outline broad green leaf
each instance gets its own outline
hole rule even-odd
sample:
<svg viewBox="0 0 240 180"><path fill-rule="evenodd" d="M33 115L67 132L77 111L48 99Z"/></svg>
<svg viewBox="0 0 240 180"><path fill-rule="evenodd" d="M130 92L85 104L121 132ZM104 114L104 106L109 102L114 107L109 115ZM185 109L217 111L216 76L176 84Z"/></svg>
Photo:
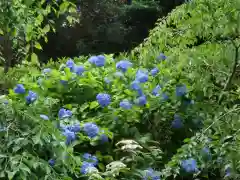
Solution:
<svg viewBox="0 0 240 180"><path fill-rule="evenodd" d="M26 165L22 163L19 167L20 170L23 170L29 173L30 175L31 171Z"/></svg>
<svg viewBox="0 0 240 180"><path fill-rule="evenodd" d="M40 49L38 50L42 50L42 48L40 44L41 43L35 42L35 48Z"/></svg>
<svg viewBox="0 0 240 180"><path fill-rule="evenodd" d="M17 169L16 171L7 171L8 177L9 180L12 180L16 173L17 173Z"/></svg>
<svg viewBox="0 0 240 180"><path fill-rule="evenodd" d="M60 13L64 13L67 9L69 5L69 2L65 1L60 5Z"/></svg>
<svg viewBox="0 0 240 180"><path fill-rule="evenodd" d="M50 30L50 25L48 23L42 30L43 33L45 34L49 32Z"/></svg>
<svg viewBox="0 0 240 180"><path fill-rule="evenodd" d="M94 101L90 103L90 109L94 109L95 108L99 105L97 101Z"/></svg>
<svg viewBox="0 0 240 180"><path fill-rule="evenodd" d="M34 53L32 53L31 56L31 63L36 64L34 65L39 65L38 56Z"/></svg>

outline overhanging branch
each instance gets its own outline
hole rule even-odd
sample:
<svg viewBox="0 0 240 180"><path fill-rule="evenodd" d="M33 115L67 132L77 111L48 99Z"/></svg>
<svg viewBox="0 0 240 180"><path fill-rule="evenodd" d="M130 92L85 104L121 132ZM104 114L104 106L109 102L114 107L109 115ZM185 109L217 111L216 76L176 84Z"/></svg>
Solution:
<svg viewBox="0 0 240 180"><path fill-rule="evenodd" d="M227 80L227 81L224 86L223 91L223 92L228 90L231 85L231 83L236 71L238 63L239 55L238 50L239 52L240 45L238 45L233 41L235 40L231 40L232 43L235 48L235 53L234 64L233 64L231 73ZM221 103L223 98L223 94L221 94L219 99L219 103Z"/></svg>

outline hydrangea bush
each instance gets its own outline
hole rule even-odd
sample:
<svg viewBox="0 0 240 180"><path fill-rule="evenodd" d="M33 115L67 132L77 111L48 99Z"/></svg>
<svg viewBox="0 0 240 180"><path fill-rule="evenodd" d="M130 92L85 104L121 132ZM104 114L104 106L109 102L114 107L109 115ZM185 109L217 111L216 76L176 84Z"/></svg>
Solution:
<svg viewBox="0 0 240 180"><path fill-rule="evenodd" d="M237 2L227 3L221 0L210 3L206 0L188 2L167 17L179 26L175 28L185 35L177 34L165 24L160 24L147 41L128 56L122 55L116 58L111 55L96 55L89 57L64 58L60 60L60 64L52 65L48 64L40 71L36 70L30 75L26 75L21 78L14 88L9 90L8 96L0 98L1 119L0 123L1 129L0 134L2 138L0 160L0 177L11 179L153 179L168 179L202 177L212 178L214 174L218 174L217 178L239 178L239 113L239 87L237 83L237 72L240 42L237 25L231 22L239 22L239 11ZM180 22L187 23L181 14L193 8L190 15L198 27L202 27L204 22L209 24L213 23L209 17L213 15L224 19L230 28L228 32L219 37L219 30L214 26L210 26L215 30L208 42L188 48L185 41L177 48L174 40L170 48L169 36L174 34L179 39L189 37L192 31L183 27ZM151 41L164 31L169 33L162 39L159 47ZM224 12L233 9L230 13L232 19L225 19ZM203 13L207 17L201 21L196 18L203 17ZM197 14L194 7L202 9ZM206 37L205 31L201 31L201 36ZM161 31L157 29L163 27Z"/></svg>

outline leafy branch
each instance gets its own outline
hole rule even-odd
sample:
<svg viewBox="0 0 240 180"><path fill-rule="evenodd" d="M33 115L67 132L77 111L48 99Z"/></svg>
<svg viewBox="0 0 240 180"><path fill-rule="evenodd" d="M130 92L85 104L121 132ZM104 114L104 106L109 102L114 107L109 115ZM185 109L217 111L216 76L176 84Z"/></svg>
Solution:
<svg viewBox="0 0 240 180"><path fill-rule="evenodd" d="M228 78L223 88L223 92L224 92L228 90L231 84L233 78L235 74L237 68L239 56L239 51L238 53L240 46L240 45L238 45L233 41L235 40L231 40L232 43L235 49L235 53L234 64L233 64L231 73ZM220 96L219 101L219 105L222 101L223 99L223 93Z"/></svg>

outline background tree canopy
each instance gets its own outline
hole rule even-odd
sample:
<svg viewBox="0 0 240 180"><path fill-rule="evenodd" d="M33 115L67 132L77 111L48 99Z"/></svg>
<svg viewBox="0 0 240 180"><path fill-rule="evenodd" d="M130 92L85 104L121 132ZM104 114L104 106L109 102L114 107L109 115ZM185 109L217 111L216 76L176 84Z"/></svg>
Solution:
<svg viewBox="0 0 240 180"><path fill-rule="evenodd" d="M50 58L65 57L63 56L71 57L79 55L87 55L90 53L96 54L97 53L114 53L127 51L136 46L147 37L149 29L153 28L155 23L158 18L164 15L177 5L181 4L184 1L168 1L168 3L161 1L161 3L158 1L134 1L130 4L125 1L106 0L102 1L95 0L93 1L82 1L78 4L80 8L79 13L81 14L80 23L73 28L59 27L57 33L51 34L49 36L49 42L44 47L44 55Z"/></svg>

